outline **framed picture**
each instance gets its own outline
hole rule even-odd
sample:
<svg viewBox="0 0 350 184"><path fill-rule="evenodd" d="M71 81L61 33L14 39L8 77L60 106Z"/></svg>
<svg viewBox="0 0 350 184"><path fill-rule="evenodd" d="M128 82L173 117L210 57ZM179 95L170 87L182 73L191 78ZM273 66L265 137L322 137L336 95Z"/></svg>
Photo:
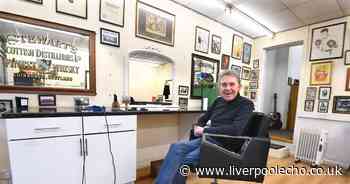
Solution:
<svg viewBox="0 0 350 184"><path fill-rule="evenodd" d="M237 76L237 77L241 78L241 66L235 65L231 65L231 69Z"/></svg>
<svg viewBox="0 0 350 184"><path fill-rule="evenodd" d="M306 92L306 98L304 99L309 100L314 100L316 99L317 91L317 87L307 87Z"/></svg>
<svg viewBox="0 0 350 184"><path fill-rule="evenodd" d="M253 62L253 67L254 69L258 69L259 67L259 59L254 59Z"/></svg>
<svg viewBox="0 0 350 184"><path fill-rule="evenodd" d="M256 91L250 91L250 99L254 101L256 100Z"/></svg>
<svg viewBox="0 0 350 184"><path fill-rule="evenodd" d="M200 98L207 92L211 94L216 95L216 84L218 79L219 65L219 60L217 60L203 56L195 54L192 54L192 58L191 79L191 93L190 97L195 99L199 99Z"/></svg>
<svg viewBox="0 0 350 184"><path fill-rule="evenodd" d="M221 52L221 39L222 41L221 37L213 34L212 37L211 48L211 52L215 54L220 54Z"/></svg>
<svg viewBox="0 0 350 184"><path fill-rule="evenodd" d="M243 46L243 58L242 63L248 64L248 65L250 64L251 54L252 45L248 43L245 42Z"/></svg>
<svg viewBox="0 0 350 184"><path fill-rule="evenodd" d="M252 81L258 81L259 79L259 70L255 69L253 70L251 70L251 74L250 79Z"/></svg>
<svg viewBox="0 0 350 184"><path fill-rule="evenodd" d="M99 18L101 22L103 22L118 26L123 27L124 27L125 1L126 0L100 0L100 7Z"/></svg>
<svg viewBox="0 0 350 184"><path fill-rule="evenodd" d="M346 83L345 91L350 91L350 68L347 68Z"/></svg>
<svg viewBox="0 0 350 184"><path fill-rule="evenodd" d="M313 112L314 108L314 100L305 100L304 109L305 112Z"/></svg>
<svg viewBox="0 0 350 184"><path fill-rule="evenodd" d="M233 37L232 46L231 57L235 58L236 59L240 60L242 59L243 45L243 37L234 34Z"/></svg>
<svg viewBox="0 0 350 184"><path fill-rule="evenodd" d="M246 80L250 80L251 70L251 68L243 66L242 70L242 74L241 79Z"/></svg>
<svg viewBox="0 0 350 184"><path fill-rule="evenodd" d="M2 113L9 112L13 112L13 104L12 100L4 99L0 99L0 114Z"/></svg>
<svg viewBox="0 0 350 184"><path fill-rule="evenodd" d="M100 43L116 47L120 47L120 33L115 31L110 30L103 28L101 28L100 31Z"/></svg>
<svg viewBox="0 0 350 184"><path fill-rule="evenodd" d="M68 15L75 16L75 17L87 19L87 0L56 0L56 12L61 13Z"/></svg>
<svg viewBox="0 0 350 184"><path fill-rule="evenodd" d="M54 95L38 95L38 98L39 106L56 106L56 96Z"/></svg>
<svg viewBox="0 0 350 184"><path fill-rule="evenodd" d="M328 113L328 111L329 101L323 100L321 101L319 101L318 108L318 112L323 113Z"/></svg>
<svg viewBox="0 0 350 184"><path fill-rule="evenodd" d="M332 62L323 62L321 63L313 63L311 64L310 81L310 85L329 85L331 84L332 66Z"/></svg>
<svg viewBox="0 0 350 184"><path fill-rule="evenodd" d="M189 91L189 86L185 86L179 85L178 90L178 95L180 95L187 96Z"/></svg>
<svg viewBox="0 0 350 184"><path fill-rule="evenodd" d="M249 82L249 89L258 89L258 82Z"/></svg>
<svg viewBox="0 0 350 184"><path fill-rule="evenodd" d="M346 50L345 52L344 65L350 65L350 50Z"/></svg>
<svg viewBox="0 0 350 184"><path fill-rule="evenodd" d="M346 26L346 22L342 22L344 23L339 23L321 27L319 27L312 29L311 43L310 54L310 61L315 61L319 60L332 59L341 58L343 57L344 47L344 43Z"/></svg>
<svg viewBox="0 0 350 184"><path fill-rule="evenodd" d="M24 0L26 1L35 3L39 4L43 4L43 0Z"/></svg>
<svg viewBox="0 0 350 184"><path fill-rule="evenodd" d="M221 70L227 70L229 67L230 60L230 56L225 54L222 54L221 65Z"/></svg>
<svg viewBox="0 0 350 184"><path fill-rule="evenodd" d="M175 15L140 1L137 1L136 10L136 29L135 33L137 37L153 41L170 46L174 47L175 31Z"/></svg>
<svg viewBox="0 0 350 184"><path fill-rule="evenodd" d="M331 87L320 87L319 90L319 100L330 100L331 92Z"/></svg>
<svg viewBox="0 0 350 184"><path fill-rule="evenodd" d="M209 47L209 40L210 34L209 30L203 28L198 26L196 26L195 31L195 51L201 52L204 53L208 53Z"/></svg>
<svg viewBox="0 0 350 184"><path fill-rule="evenodd" d="M350 114L350 96L334 96L333 101L333 113L339 113Z"/></svg>
<svg viewBox="0 0 350 184"><path fill-rule="evenodd" d="M184 98L180 97L178 103L179 101L179 105L180 109L187 109L188 105L188 98Z"/></svg>

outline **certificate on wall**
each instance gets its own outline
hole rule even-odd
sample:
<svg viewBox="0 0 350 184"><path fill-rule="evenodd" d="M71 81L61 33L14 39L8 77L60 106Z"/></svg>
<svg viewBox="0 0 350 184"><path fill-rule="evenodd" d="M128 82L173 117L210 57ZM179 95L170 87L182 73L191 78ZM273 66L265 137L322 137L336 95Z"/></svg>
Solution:
<svg viewBox="0 0 350 184"><path fill-rule="evenodd" d="M81 18L87 19L87 0L56 0L56 12L57 12L73 16Z"/></svg>
<svg viewBox="0 0 350 184"><path fill-rule="evenodd" d="M100 21L123 27L124 25L124 16L125 4L125 0L100 0Z"/></svg>

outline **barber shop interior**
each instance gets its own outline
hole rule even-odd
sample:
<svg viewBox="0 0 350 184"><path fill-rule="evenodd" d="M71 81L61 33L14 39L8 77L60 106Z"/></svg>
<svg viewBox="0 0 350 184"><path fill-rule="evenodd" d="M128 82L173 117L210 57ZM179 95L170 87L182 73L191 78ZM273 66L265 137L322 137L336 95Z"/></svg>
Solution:
<svg viewBox="0 0 350 184"><path fill-rule="evenodd" d="M350 22L350 0L4 0L0 0L0 184L230 184L258 183L271 184L350 184L350 149L346 139L350 132Z"/></svg>

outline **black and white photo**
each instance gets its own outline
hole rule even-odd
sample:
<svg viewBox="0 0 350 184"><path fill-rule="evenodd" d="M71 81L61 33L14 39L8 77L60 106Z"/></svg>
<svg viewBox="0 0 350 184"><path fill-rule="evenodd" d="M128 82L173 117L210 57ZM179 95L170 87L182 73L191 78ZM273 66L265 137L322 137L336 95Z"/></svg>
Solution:
<svg viewBox="0 0 350 184"><path fill-rule="evenodd" d="M187 86L179 85L178 90L178 95L180 95L187 96L189 93L189 86Z"/></svg>
<svg viewBox="0 0 350 184"><path fill-rule="evenodd" d="M0 99L0 113L11 112L13 112L13 104L12 100L4 99Z"/></svg>
<svg viewBox="0 0 350 184"><path fill-rule="evenodd" d="M100 39L102 44L104 44L116 47L120 47L120 33L115 31L110 30L103 28L101 28L100 35L101 33Z"/></svg>
<svg viewBox="0 0 350 184"><path fill-rule="evenodd" d="M324 100L320 100L318 106L318 112L323 113L328 113L328 111L329 101Z"/></svg>
<svg viewBox="0 0 350 184"><path fill-rule="evenodd" d="M304 109L305 112L313 112L314 110L314 102L316 101L312 100L305 100Z"/></svg>
<svg viewBox="0 0 350 184"><path fill-rule="evenodd" d="M220 54L221 52L221 40L222 40L220 36L213 34L212 36L211 51L212 53L216 54Z"/></svg>
<svg viewBox="0 0 350 184"><path fill-rule="evenodd" d="M68 15L74 16L80 18L87 19L87 14L88 10L87 9L87 5L88 1L86 0L56 0L56 12Z"/></svg>
<svg viewBox="0 0 350 184"><path fill-rule="evenodd" d="M330 100L331 92L331 87L320 87L319 90L319 100Z"/></svg>

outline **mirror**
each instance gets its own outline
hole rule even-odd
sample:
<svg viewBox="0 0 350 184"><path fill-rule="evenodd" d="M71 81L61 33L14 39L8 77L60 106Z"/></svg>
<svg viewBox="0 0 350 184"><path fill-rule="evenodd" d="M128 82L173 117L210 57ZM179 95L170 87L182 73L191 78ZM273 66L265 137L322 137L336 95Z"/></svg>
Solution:
<svg viewBox="0 0 350 184"><path fill-rule="evenodd" d="M0 13L0 84L0 92L50 93L61 94L73 94L96 95L95 84L95 32L83 30L80 29L21 16L5 13Z"/></svg>
<svg viewBox="0 0 350 184"><path fill-rule="evenodd" d="M168 57L163 55L156 51L150 50L136 50L129 53L128 66L128 75L129 81L128 86L129 96L133 97L136 102L172 103L174 94L174 83L173 79L174 71L174 65L172 60Z"/></svg>

